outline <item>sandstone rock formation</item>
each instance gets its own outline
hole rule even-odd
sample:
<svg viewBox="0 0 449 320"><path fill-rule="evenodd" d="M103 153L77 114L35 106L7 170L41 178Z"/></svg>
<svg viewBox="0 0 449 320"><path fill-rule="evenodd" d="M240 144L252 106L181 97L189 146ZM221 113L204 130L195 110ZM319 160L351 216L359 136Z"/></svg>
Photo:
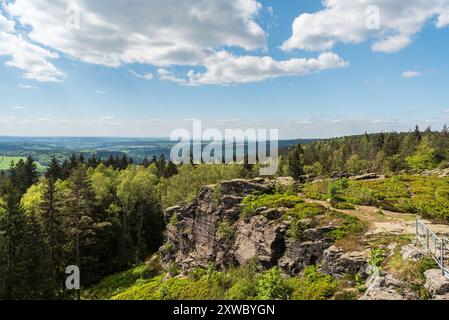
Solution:
<svg viewBox="0 0 449 320"><path fill-rule="evenodd" d="M241 203L244 197L254 193L268 193L273 192L277 182L261 179L253 180L235 180L223 182L218 186L208 186L203 188L196 199L189 205L172 207L166 210L165 219L169 223L166 233L166 243L161 249L162 262L166 267L173 263L185 273L195 267L205 268L212 264L215 268L222 270L232 266L244 265L254 259L266 270L277 265L288 274L299 274L306 266L314 265L322 260L323 252L332 245L333 241L325 237L330 228L310 228L304 231L301 241L292 239L287 236L287 231L291 223L290 219L284 216L279 210L262 207L255 210L255 216L248 218L241 218Z"/></svg>

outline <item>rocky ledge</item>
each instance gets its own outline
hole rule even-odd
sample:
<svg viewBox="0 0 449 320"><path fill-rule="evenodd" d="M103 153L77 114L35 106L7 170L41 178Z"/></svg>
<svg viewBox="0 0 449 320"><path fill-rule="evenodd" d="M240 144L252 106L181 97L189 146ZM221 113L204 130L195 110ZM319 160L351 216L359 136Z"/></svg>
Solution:
<svg viewBox="0 0 449 320"><path fill-rule="evenodd" d="M166 210L165 217L168 224L166 235L166 243L161 249L162 262L167 267L174 264L177 268L185 272L197 267L206 268L212 264L217 270L223 270L229 267L247 264L252 261L256 261L262 268L267 269L277 266L287 273L292 275L300 273L306 266L314 265L322 261L324 251L333 245L333 241L326 236L331 227L324 226L305 230L301 241L292 239L287 236L287 231L292 221L283 215L282 209L271 209L263 207L257 209L254 216L246 218L241 217L242 209L241 203L244 197L256 193L272 193L279 182L262 179L253 180L235 180L224 182L217 186L207 186L202 189L196 199L188 205L172 207Z"/></svg>

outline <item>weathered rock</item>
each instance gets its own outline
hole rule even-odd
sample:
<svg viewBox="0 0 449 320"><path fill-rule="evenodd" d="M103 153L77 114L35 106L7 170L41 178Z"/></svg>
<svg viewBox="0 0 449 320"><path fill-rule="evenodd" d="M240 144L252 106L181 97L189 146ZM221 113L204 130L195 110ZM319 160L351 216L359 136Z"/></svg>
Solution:
<svg viewBox="0 0 449 320"><path fill-rule="evenodd" d="M403 296L393 289L384 288L381 288L377 289L373 289L364 294L360 299L361 300L392 300L397 301L402 300L406 300Z"/></svg>
<svg viewBox="0 0 449 320"><path fill-rule="evenodd" d="M417 261L421 260L422 259L427 256L426 252L418 247L412 244L410 244L402 247L402 256L404 260Z"/></svg>
<svg viewBox="0 0 449 320"><path fill-rule="evenodd" d="M367 173L365 174L356 176L349 178L352 180L358 181L367 180L378 179L379 177L380 176L374 173Z"/></svg>
<svg viewBox="0 0 449 320"><path fill-rule="evenodd" d="M415 300L419 298L417 294L408 287L406 283L396 279L391 274L380 272L376 272L367 279L366 284L367 289L364 295L359 300Z"/></svg>
<svg viewBox="0 0 449 320"><path fill-rule="evenodd" d="M265 207L257 208L252 217L241 218L241 202L244 197L255 192L273 192L276 185L274 181L270 181L263 179L253 180L235 180L223 182L219 186L209 186L202 188L197 198L188 205L172 207L165 211L165 221L173 223L168 225L165 234L166 242L160 251L162 263L166 269L169 265L174 264L185 273L196 267L207 267L212 263L218 269L225 269L231 266L243 265L255 259L261 267L268 269L274 266L279 266L286 272L293 274L300 273L307 265L313 265L322 260L323 252L332 245L333 241L327 238L327 234L333 228L312 228L311 221L303 221L305 230L301 235L301 239L296 241L289 238L287 231L291 223L291 219L283 219L283 209L276 209ZM176 215L176 220L171 218Z"/></svg>
<svg viewBox="0 0 449 320"><path fill-rule="evenodd" d="M275 209L267 209L263 211L260 214L270 220L276 220L280 218L281 218L282 214L279 210Z"/></svg>
<svg viewBox="0 0 449 320"><path fill-rule="evenodd" d="M426 279L425 287L431 294L436 295L442 295L449 294L449 279L448 279L442 275L442 273L440 269L432 269L425 271L424 275Z"/></svg>
<svg viewBox="0 0 449 320"><path fill-rule="evenodd" d="M222 194L228 195L232 194L242 196L246 196L257 191L263 193L268 193L272 191L275 187L275 182L271 181L260 178L259 179L249 180L237 179L229 181L221 182L220 186Z"/></svg>
<svg viewBox="0 0 449 320"><path fill-rule="evenodd" d="M285 234L287 229L287 225L279 221L270 222L265 216L256 216L249 219L249 221L242 220L237 223L236 230L235 240L231 250L234 259L241 265L248 263L252 259L256 257L263 267L270 268L276 265L278 260L285 253Z"/></svg>
<svg viewBox="0 0 449 320"><path fill-rule="evenodd" d="M313 265L322 261L323 256L323 252L332 245L332 241L325 239L313 241L308 241L302 242L298 240L287 239L285 244L286 248L284 256L279 260L279 267L287 273L293 275L300 273L304 268L308 266Z"/></svg>
<svg viewBox="0 0 449 320"><path fill-rule="evenodd" d="M438 295L434 296L433 300L445 300L445 301L449 300L449 294L446 294L442 295Z"/></svg>
<svg viewBox="0 0 449 320"><path fill-rule="evenodd" d="M368 251L358 252L357 251L345 252L342 249L335 246L331 246L331 247L324 251L322 266L322 272L333 276L337 278L340 278L346 274L359 274L366 277L367 261L368 255Z"/></svg>

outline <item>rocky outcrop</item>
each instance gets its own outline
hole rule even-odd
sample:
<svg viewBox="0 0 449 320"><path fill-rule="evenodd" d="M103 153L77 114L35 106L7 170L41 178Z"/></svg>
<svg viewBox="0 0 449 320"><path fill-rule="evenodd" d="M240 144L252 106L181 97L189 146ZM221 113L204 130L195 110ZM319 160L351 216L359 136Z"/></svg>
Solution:
<svg viewBox="0 0 449 320"><path fill-rule="evenodd" d="M418 295L415 291L411 290L408 284L399 280L395 279L394 276L385 272L380 271L376 272L367 279L366 284L367 289L364 294L359 300L415 300L420 299Z"/></svg>
<svg viewBox="0 0 449 320"><path fill-rule="evenodd" d="M354 275L359 274L366 277L367 276L366 272L368 265L367 261L369 252L369 250L361 252L355 251L350 252L346 252L342 249L335 246L331 246L331 247L324 251L324 253L321 271L326 274L332 275L337 278L341 278L346 274L350 274Z"/></svg>
<svg viewBox="0 0 449 320"><path fill-rule="evenodd" d="M378 174L374 173L367 173L365 174L359 175L351 177L350 179L353 180L357 181L368 180L377 179L381 177Z"/></svg>
<svg viewBox="0 0 449 320"><path fill-rule="evenodd" d="M421 248L414 244L410 244L402 247L401 250L402 256L404 260L414 261L418 261L426 257L428 255L427 254L423 248Z"/></svg>
<svg viewBox="0 0 449 320"><path fill-rule="evenodd" d="M334 243L326 237L331 228L308 228L304 231L300 240L291 239L287 234L292 221L283 214L282 209L274 209L263 207L256 209L254 216L247 218L241 218L241 202L245 196L255 193L268 193L273 192L276 186L276 182L262 179L254 180L235 180L223 182L218 186L208 186L203 188L196 199L189 205L172 207L166 210L165 217L168 224L166 235L166 242L160 251L162 262L165 267L173 264L185 272L197 267L205 268L212 264L215 268L222 270L232 266L244 265L255 259L262 268L267 269L277 265L288 274L296 274L302 271L306 266L313 265L322 260L323 252Z"/></svg>
<svg viewBox="0 0 449 320"><path fill-rule="evenodd" d="M449 295L449 279L448 279L442 275L442 271L439 269L431 269L424 272L424 275L426 279L425 287L435 298L439 298L441 301L441 297Z"/></svg>

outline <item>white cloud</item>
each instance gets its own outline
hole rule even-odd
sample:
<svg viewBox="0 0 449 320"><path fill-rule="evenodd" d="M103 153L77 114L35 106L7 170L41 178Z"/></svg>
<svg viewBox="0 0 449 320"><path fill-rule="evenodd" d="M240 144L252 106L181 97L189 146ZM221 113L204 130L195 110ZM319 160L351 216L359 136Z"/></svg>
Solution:
<svg viewBox="0 0 449 320"><path fill-rule="evenodd" d="M421 31L427 21L436 17L435 25L439 28L449 26L449 0L410 0L406 1L390 0L323 0L324 8L316 13L303 13L296 18L293 24L293 34L282 46L283 50L302 49L316 51L330 50L339 42L343 43L358 44L370 39L374 40L372 51L388 52L396 52L410 45L415 35ZM378 6L380 15L379 28L368 28L370 22L372 18L373 11L367 11L368 6Z"/></svg>
<svg viewBox="0 0 449 320"><path fill-rule="evenodd" d="M100 95L104 95L107 93L105 91L101 90L96 90L95 92Z"/></svg>
<svg viewBox="0 0 449 320"><path fill-rule="evenodd" d="M27 108L23 106L13 106L12 109L17 110L24 110Z"/></svg>
<svg viewBox="0 0 449 320"><path fill-rule="evenodd" d="M144 79L149 81L153 80L154 76L151 72L147 73L141 74L132 70L128 70L130 73L139 78Z"/></svg>
<svg viewBox="0 0 449 320"><path fill-rule="evenodd" d="M21 39L23 45L28 47L14 50L16 58L10 62L26 71L25 77L41 81L60 81L64 75L47 60L58 58L58 53L83 62L112 67L134 64L152 65L158 68L157 74L161 80L166 80L188 85L201 85L211 84L224 85L250 82L291 75L303 75L308 73L347 65L337 56L329 52L314 59L292 59L278 62L270 57L262 57L257 54L267 49L267 34L257 22L257 18L263 7L257 0L197 0L193 1L177 0L156 1L134 0L130 2L101 0L89 0L79 1L80 29L66 27L67 14L66 10L73 2L69 0L41 0L37 1L17 0L4 5L5 10L20 23L20 30L27 30L25 39L17 34L11 35L16 39ZM25 64L19 65L17 56L27 51L29 56L33 50L40 52L33 54L42 60L31 59ZM193 69L186 74L180 74L170 71L179 66L187 66ZM129 70L135 76L148 80L154 78L152 73L142 74ZM230 53L231 48L239 47L243 52L240 57ZM2 28L11 30L10 26L2 22ZM273 12L272 7L266 7L268 13Z"/></svg>
<svg viewBox="0 0 449 320"><path fill-rule="evenodd" d="M23 78L44 82L60 82L64 75L59 69L49 62L49 60L58 58L58 54L40 47L27 41L23 35L15 32L15 25L14 21L8 19L2 15L0 10L0 56L6 56L7 58L6 65L20 69L24 71Z"/></svg>
<svg viewBox="0 0 449 320"><path fill-rule="evenodd" d="M37 1L17 0L7 6L8 12L17 18L24 25L31 26L32 30L29 34L30 39L88 63L115 66L134 63L149 64L160 66L178 64L199 64L212 48L226 46L237 46L248 50L252 50L265 47L266 37L265 32L254 20L262 6L255 0L237 0L233 1L223 0L199 0L193 1L177 0L155 1L140 0L112 2L108 0L88 0L80 2L80 30L66 28L66 8L73 2L69 0L43 0Z"/></svg>
<svg viewBox="0 0 449 320"><path fill-rule="evenodd" d="M292 59L284 61L277 61L268 56L263 57L251 56L236 56L224 51L222 51L211 57L205 61L206 72L197 72L191 71L187 74L187 78L181 78L177 77L172 73L164 69L158 70L160 79L165 80L173 81L188 85L228 85L261 81L282 76L303 75L310 73L323 70L348 66L348 63L341 59L338 55L331 53L322 53L318 58L306 59Z"/></svg>
<svg viewBox="0 0 449 320"><path fill-rule="evenodd" d="M402 73L402 77L406 78L407 79L415 78L421 76L421 73L417 71L407 70L409 71L406 71Z"/></svg>

